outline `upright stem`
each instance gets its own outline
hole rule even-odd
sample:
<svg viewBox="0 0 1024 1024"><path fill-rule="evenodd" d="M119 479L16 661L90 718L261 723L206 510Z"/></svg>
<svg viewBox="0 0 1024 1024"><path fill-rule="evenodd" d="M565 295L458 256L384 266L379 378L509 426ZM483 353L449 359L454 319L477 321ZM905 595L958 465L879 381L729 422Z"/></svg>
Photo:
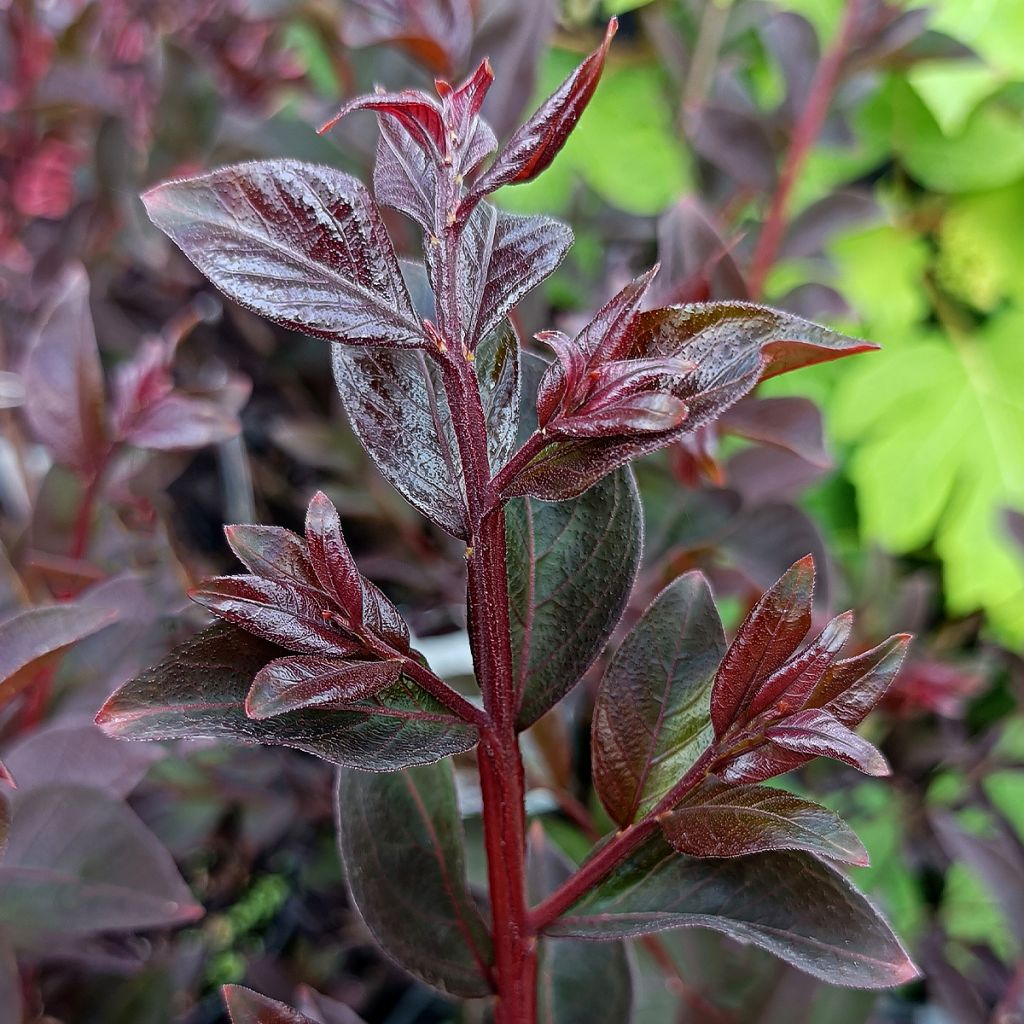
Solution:
<svg viewBox="0 0 1024 1024"><path fill-rule="evenodd" d="M818 65L808 91L808 98L795 127L782 171L751 262L748 284L751 297L757 299L761 297L768 272L774 264L785 232L789 199L807 157L824 124L854 30L861 15L864 0L848 0L842 23L835 40Z"/></svg>
<svg viewBox="0 0 1024 1024"><path fill-rule="evenodd" d="M437 224L440 329L446 348L438 355L463 469L469 525L467 556L468 626L474 664L484 700L486 724L482 727L478 755L489 882L497 989L496 1024L533 1024L536 1018L536 938L530 926L525 884L525 783L516 725L517 699L512 668L506 559L505 524L501 501L492 484L486 424L471 354L465 349L459 313L458 274L459 228L453 224ZM456 186L451 180L449 200L455 195Z"/></svg>

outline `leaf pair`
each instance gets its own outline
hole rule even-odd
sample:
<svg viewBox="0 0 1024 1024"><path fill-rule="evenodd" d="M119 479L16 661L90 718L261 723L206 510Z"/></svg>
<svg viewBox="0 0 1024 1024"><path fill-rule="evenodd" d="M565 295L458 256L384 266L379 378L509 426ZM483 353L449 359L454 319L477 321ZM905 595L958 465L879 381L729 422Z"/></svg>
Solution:
<svg viewBox="0 0 1024 1024"><path fill-rule="evenodd" d="M258 671L246 702L246 711L253 718L265 718L288 711L324 705L340 706L368 698L397 681L409 649L409 632L397 609L374 585L361 576L344 539L337 510L322 492L313 497L306 516L306 542L283 528L255 526L228 526L226 532L231 549L253 574L210 578L191 592L192 598L222 619L300 655L275 659Z"/></svg>
<svg viewBox="0 0 1024 1024"><path fill-rule="evenodd" d="M539 336L556 351L556 360L543 377L538 394L539 433L531 440L531 458L502 484L506 495L532 494L553 501L577 495L615 467L706 426L753 389L759 381L789 371L873 348L870 344L843 336L789 314L746 302L720 302L638 311L654 274L652 270L626 287L573 339L549 331Z"/></svg>

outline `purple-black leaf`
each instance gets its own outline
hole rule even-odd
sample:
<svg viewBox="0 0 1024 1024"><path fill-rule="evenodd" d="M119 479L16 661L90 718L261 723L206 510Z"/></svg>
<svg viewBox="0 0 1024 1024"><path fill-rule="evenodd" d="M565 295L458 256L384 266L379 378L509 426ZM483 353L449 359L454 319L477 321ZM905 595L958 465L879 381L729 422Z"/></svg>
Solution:
<svg viewBox="0 0 1024 1024"><path fill-rule="evenodd" d="M144 194L148 215L216 286L242 305L291 329L345 344L419 348L427 343L410 303L391 244L374 201L362 183L338 170L289 160L242 163L195 178L168 182Z"/></svg>

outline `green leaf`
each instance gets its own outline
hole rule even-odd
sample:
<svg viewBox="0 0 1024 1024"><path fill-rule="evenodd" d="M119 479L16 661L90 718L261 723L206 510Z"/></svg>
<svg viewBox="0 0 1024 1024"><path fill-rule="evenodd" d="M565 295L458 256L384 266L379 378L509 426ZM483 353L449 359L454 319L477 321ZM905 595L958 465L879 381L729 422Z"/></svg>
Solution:
<svg viewBox="0 0 1024 1024"><path fill-rule="evenodd" d="M735 857L775 850L801 850L827 858L861 866L868 865L868 854L855 834L835 812L777 788L757 785L730 786L710 778L677 809L659 819L663 832L676 851L695 857Z"/></svg>
<svg viewBox="0 0 1024 1024"><path fill-rule="evenodd" d="M606 809L621 827L650 810L687 771L713 739L710 715L711 686L726 649L723 629L706 580L699 572L691 572L677 579L658 596L616 651L600 685L592 723L593 770L596 788Z"/></svg>
<svg viewBox="0 0 1024 1024"><path fill-rule="evenodd" d="M506 511L510 611L514 670L520 699L519 724L525 729L568 693L599 654L619 620L626 605L639 564L642 545L642 510L635 482L629 469L622 469L600 481L578 498L554 504L531 498L513 500Z"/></svg>
<svg viewBox="0 0 1024 1024"><path fill-rule="evenodd" d="M857 488L862 534L897 552L911 552L933 539L943 563L947 607L955 615L984 609L999 636L1012 646L1024 643L1024 564L1002 531L1001 508L1024 508L1024 404L1019 383L1024 377L1024 311L1011 307L972 333L954 338L926 335L860 363L841 382L831 412L832 426L840 438L856 444L848 471Z"/></svg>
<svg viewBox="0 0 1024 1024"><path fill-rule="evenodd" d="M776 852L719 860L690 859L676 853L660 838L645 845L547 929L552 934L594 939L630 938L680 927L708 927L739 941L754 943L802 970L832 984L866 988L890 987L912 980L919 973L879 912L839 872L804 852Z"/></svg>
<svg viewBox="0 0 1024 1024"><path fill-rule="evenodd" d="M488 978L492 954L487 926L469 893L465 868L464 841L451 764L448 760L387 775L347 769L338 772L337 813L339 844L354 905L379 944L402 968L445 992L466 997L484 996L492 992Z"/></svg>
<svg viewBox="0 0 1024 1024"><path fill-rule="evenodd" d="M478 738L474 729L451 715L442 705L406 678L347 710L305 709L258 721L248 717L243 707L254 677L266 664L288 652L226 623L214 624L183 643L160 662L117 690L98 713L97 722L109 736L142 740L220 738L294 747L336 764L388 772L411 765L426 763L472 748Z"/></svg>
<svg viewBox="0 0 1024 1024"><path fill-rule="evenodd" d="M669 85L654 62L609 63L601 83L579 123L548 170L535 181L503 189L496 195L500 205L521 212L560 212L568 208L577 180L582 180L608 202L633 214L650 215L659 213L686 190L690 177L689 160L672 122L671 106L667 101ZM547 96L577 64L579 55L559 49L550 50L537 88L538 96Z"/></svg>

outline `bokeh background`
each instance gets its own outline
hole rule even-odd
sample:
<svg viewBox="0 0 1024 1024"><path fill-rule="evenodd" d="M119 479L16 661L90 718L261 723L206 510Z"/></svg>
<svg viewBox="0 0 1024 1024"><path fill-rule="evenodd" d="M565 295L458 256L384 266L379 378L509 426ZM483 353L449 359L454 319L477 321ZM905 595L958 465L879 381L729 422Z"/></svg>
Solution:
<svg viewBox="0 0 1024 1024"><path fill-rule="evenodd" d="M798 555L816 554L821 609L857 608L859 648L902 630L916 632L913 654L869 730L895 766L892 780L866 780L841 766L818 763L793 782L848 817L873 855L856 880L886 910L925 972L924 980L882 996L829 989L748 948L694 930L636 950L636 1020L642 1024L1010 1024L1024 1018L1024 720L1024 14L1020 0L938 0L926 7L856 0L0 0L0 633L8 645L0 691L0 754L19 783L10 840L0 871L0 1023L207 1024L224 1021L217 986L239 980L338 1024L351 1007L372 1024L482 1020L414 983L381 957L348 907L333 837L330 768L294 752L194 744L139 746L104 741L90 719L107 694L203 621L184 591L209 571L233 571L220 524L254 521L297 527L316 487L336 500L363 570L397 600L440 673L466 676L461 548L422 520L377 476L340 416L325 344L274 328L221 298L145 219L137 193L160 180L243 159L288 156L368 175L376 136L372 116L358 113L325 138L314 131L352 93L460 77L488 54L498 77L484 109L501 138L594 44L608 15L622 20L601 87L568 146L541 180L497 195L508 208L558 214L573 223L577 243L558 273L516 313L522 338L553 325L571 329L638 270L660 259L657 302L758 298L881 343L883 351L772 381L715 427L637 467L647 513L646 561L629 619L673 576L695 566L709 573L730 625ZM567 855L582 856L588 827L603 824L588 787L589 677L567 706L528 735L532 809ZM161 911L158 897L185 884L206 915ZM484 874L472 791L464 799L473 873ZM388 216L397 246L413 255L419 242L407 222ZM34 647L28 611L59 604Z"/></svg>

